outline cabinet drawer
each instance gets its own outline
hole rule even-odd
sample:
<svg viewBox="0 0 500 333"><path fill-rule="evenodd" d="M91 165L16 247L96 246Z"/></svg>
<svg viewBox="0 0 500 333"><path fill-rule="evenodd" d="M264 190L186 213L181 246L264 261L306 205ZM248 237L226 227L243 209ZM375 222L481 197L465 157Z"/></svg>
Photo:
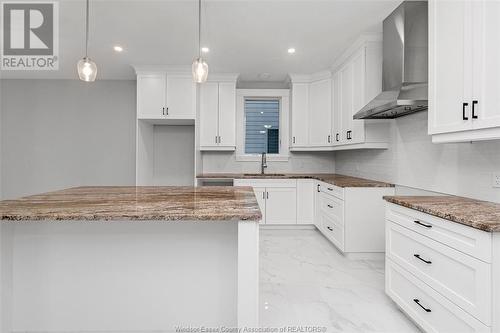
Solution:
<svg viewBox="0 0 500 333"><path fill-rule="evenodd" d="M334 196L342 200L344 199L344 189L333 185L322 182L319 183L319 188L320 192L326 193L326 194Z"/></svg>
<svg viewBox="0 0 500 333"><path fill-rule="evenodd" d="M327 215L337 223L344 226L343 210L344 202L335 197L321 193L320 192L319 199L319 206L320 212Z"/></svg>
<svg viewBox="0 0 500 333"><path fill-rule="evenodd" d="M388 221L386 227L386 255L392 260L410 272L454 303L486 324L491 325L491 265L462 253L392 222Z"/></svg>
<svg viewBox="0 0 500 333"><path fill-rule="evenodd" d="M394 204L388 203L386 211L386 219L401 225L416 232L442 243L457 250L487 262L491 262L491 233L486 232L430 215Z"/></svg>
<svg viewBox="0 0 500 333"><path fill-rule="evenodd" d="M332 219L325 213L321 212L320 215L320 225L321 230L326 237L331 241L343 252L344 250L344 230L343 226Z"/></svg>
<svg viewBox="0 0 500 333"><path fill-rule="evenodd" d="M447 332L451 333L458 332L491 332L491 329L451 302L427 285L419 280L388 258L386 264L386 292L411 318L427 332Z"/></svg>

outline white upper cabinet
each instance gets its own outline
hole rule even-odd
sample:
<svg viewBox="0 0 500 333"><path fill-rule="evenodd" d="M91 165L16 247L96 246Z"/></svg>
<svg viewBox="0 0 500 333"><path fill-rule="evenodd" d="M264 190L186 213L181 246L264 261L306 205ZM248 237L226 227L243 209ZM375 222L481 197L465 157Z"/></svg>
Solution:
<svg viewBox="0 0 500 333"><path fill-rule="evenodd" d="M200 87L200 117L199 115L200 123L200 146L218 146L218 131L219 121L218 117L219 109L219 84L216 82L207 82Z"/></svg>
<svg viewBox="0 0 500 333"><path fill-rule="evenodd" d="M230 147L235 148L236 142L236 82L221 82L219 85L219 146Z"/></svg>
<svg viewBox="0 0 500 333"><path fill-rule="evenodd" d="M164 74L152 74L150 75L138 75L137 80L137 117L140 118L153 118L151 119L162 117L164 113L165 103L165 88L166 84L165 80L166 78Z"/></svg>
<svg viewBox="0 0 500 333"><path fill-rule="evenodd" d="M309 83L301 82L296 83L292 82L291 113L291 142L290 147L308 147L308 118L309 96Z"/></svg>
<svg viewBox="0 0 500 333"><path fill-rule="evenodd" d="M194 120L196 113L196 85L193 81L190 72L176 73L171 73L160 70L156 71L149 70L145 71L137 70L137 115L138 119L156 120L166 120L170 119L177 120Z"/></svg>
<svg viewBox="0 0 500 333"><path fill-rule="evenodd" d="M196 112L196 85L193 80L191 74L167 74L166 79L166 99L165 103L166 107L166 116L169 116L184 119L194 119Z"/></svg>
<svg viewBox="0 0 500 333"><path fill-rule="evenodd" d="M429 86L429 134L444 133L472 129L471 113L472 71L472 41L471 18L471 3L467 1L430 1L429 6L429 25L430 35L429 44L430 52L429 67L430 71Z"/></svg>
<svg viewBox="0 0 500 333"><path fill-rule="evenodd" d="M342 125L341 127L342 122L341 105L340 106L341 98L340 100L341 88L341 76L339 71L332 76L332 126L331 124L332 132L332 140L334 145L339 145L342 141Z"/></svg>
<svg viewBox="0 0 500 333"><path fill-rule="evenodd" d="M500 139L500 68L500 2L487 0L467 1L442 1L430 0L429 5L429 73L429 134L433 135L432 142L455 142Z"/></svg>
<svg viewBox="0 0 500 333"><path fill-rule="evenodd" d="M335 150L346 149L387 148L388 136L388 121L369 122L364 120L356 120L352 117L382 91L382 47L379 35L361 38L342 55L334 66L333 80L333 105L332 109L334 122L333 123L333 145L336 146Z"/></svg>
<svg viewBox="0 0 500 333"><path fill-rule="evenodd" d="M200 85L200 111L199 115L200 141L200 150L235 150L236 144L236 76L234 80L229 82L218 82L210 81Z"/></svg>
<svg viewBox="0 0 500 333"><path fill-rule="evenodd" d="M329 146L331 143L331 132L332 102L331 95L332 91L331 88L331 79L329 78L311 82L309 88L309 145L314 147L317 146Z"/></svg>

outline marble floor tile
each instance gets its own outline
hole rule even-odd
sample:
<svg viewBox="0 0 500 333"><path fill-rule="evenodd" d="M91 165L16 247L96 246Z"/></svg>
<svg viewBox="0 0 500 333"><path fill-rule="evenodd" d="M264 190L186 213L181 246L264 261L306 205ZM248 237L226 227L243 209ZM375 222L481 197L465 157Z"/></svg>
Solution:
<svg viewBox="0 0 500 333"><path fill-rule="evenodd" d="M367 260L355 260L346 258L316 230L278 230L260 229L260 327L277 327L295 325L306 326L310 325L327 327L327 332L419 332L418 328L408 319L384 293L384 261L379 259Z"/></svg>

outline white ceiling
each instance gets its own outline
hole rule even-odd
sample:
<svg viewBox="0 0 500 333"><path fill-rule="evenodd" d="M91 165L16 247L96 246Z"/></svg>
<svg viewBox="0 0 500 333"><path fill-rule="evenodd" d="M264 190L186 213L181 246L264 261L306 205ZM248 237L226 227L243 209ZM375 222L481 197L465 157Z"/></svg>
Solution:
<svg viewBox="0 0 500 333"><path fill-rule="evenodd" d="M232 0L203 0L203 21L202 44L211 48L207 58L211 72L228 72L241 73L240 81L262 81L259 73L270 73L269 81L283 81L288 73L310 73L328 68L346 47L363 32L381 31L381 21L402 1L384 0ZM98 79L134 79L134 72L130 65L190 65L197 48L197 0L158 0L154 1L134 0L91 0L91 30L89 56L95 60L99 67ZM84 22L85 0L60 0L60 71L2 71L1 78L64 78L77 79L76 63L84 54ZM112 50L115 44L121 44L126 50L119 54ZM287 54L288 47L295 47L297 51L294 55Z"/></svg>

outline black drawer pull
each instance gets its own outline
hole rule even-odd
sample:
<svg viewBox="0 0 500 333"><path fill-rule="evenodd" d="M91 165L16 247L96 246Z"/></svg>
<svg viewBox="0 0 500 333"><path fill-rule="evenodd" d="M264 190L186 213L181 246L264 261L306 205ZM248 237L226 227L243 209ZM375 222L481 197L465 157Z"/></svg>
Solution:
<svg viewBox="0 0 500 333"><path fill-rule="evenodd" d="M469 119L466 115L466 108L468 105L468 103L464 102L463 105L463 120L467 120Z"/></svg>
<svg viewBox="0 0 500 333"><path fill-rule="evenodd" d="M333 188L326 188L330 191L333 191Z"/></svg>
<svg viewBox="0 0 500 333"><path fill-rule="evenodd" d="M320 184L317 184L317 192L320 192Z"/></svg>
<svg viewBox="0 0 500 333"><path fill-rule="evenodd" d="M327 205L329 208L333 208L333 206L329 204Z"/></svg>
<svg viewBox="0 0 500 333"><path fill-rule="evenodd" d="M472 103L472 117L473 119L477 119L478 117L475 113L475 105L479 104L478 103L478 101L477 100L473 100Z"/></svg>
<svg viewBox="0 0 500 333"><path fill-rule="evenodd" d="M329 231L333 231L333 229L331 227L327 226L327 228Z"/></svg>
<svg viewBox="0 0 500 333"><path fill-rule="evenodd" d="M427 228L432 228L432 225L426 224L421 222L417 220L416 220L413 222L419 225L423 226Z"/></svg>
<svg viewBox="0 0 500 333"><path fill-rule="evenodd" d="M417 304L423 309L427 312L429 312L427 313L431 312L431 309L426 308L420 304L420 303L419 299L413 299L413 301Z"/></svg>
<svg viewBox="0 0 500 333"><path fill-rule="evenodd" d="M336 140L338 143L339 139L339 133L337 133L336 136Z"/></svg>
<svg viewBox="0 0 500 333"><path fill-rule="evenodd" d="M414 258L415 257L420 260L426 263L427 264L432 264L432 261L429 261L422 258L421 257L419 254L414 254Z"/></svg>

